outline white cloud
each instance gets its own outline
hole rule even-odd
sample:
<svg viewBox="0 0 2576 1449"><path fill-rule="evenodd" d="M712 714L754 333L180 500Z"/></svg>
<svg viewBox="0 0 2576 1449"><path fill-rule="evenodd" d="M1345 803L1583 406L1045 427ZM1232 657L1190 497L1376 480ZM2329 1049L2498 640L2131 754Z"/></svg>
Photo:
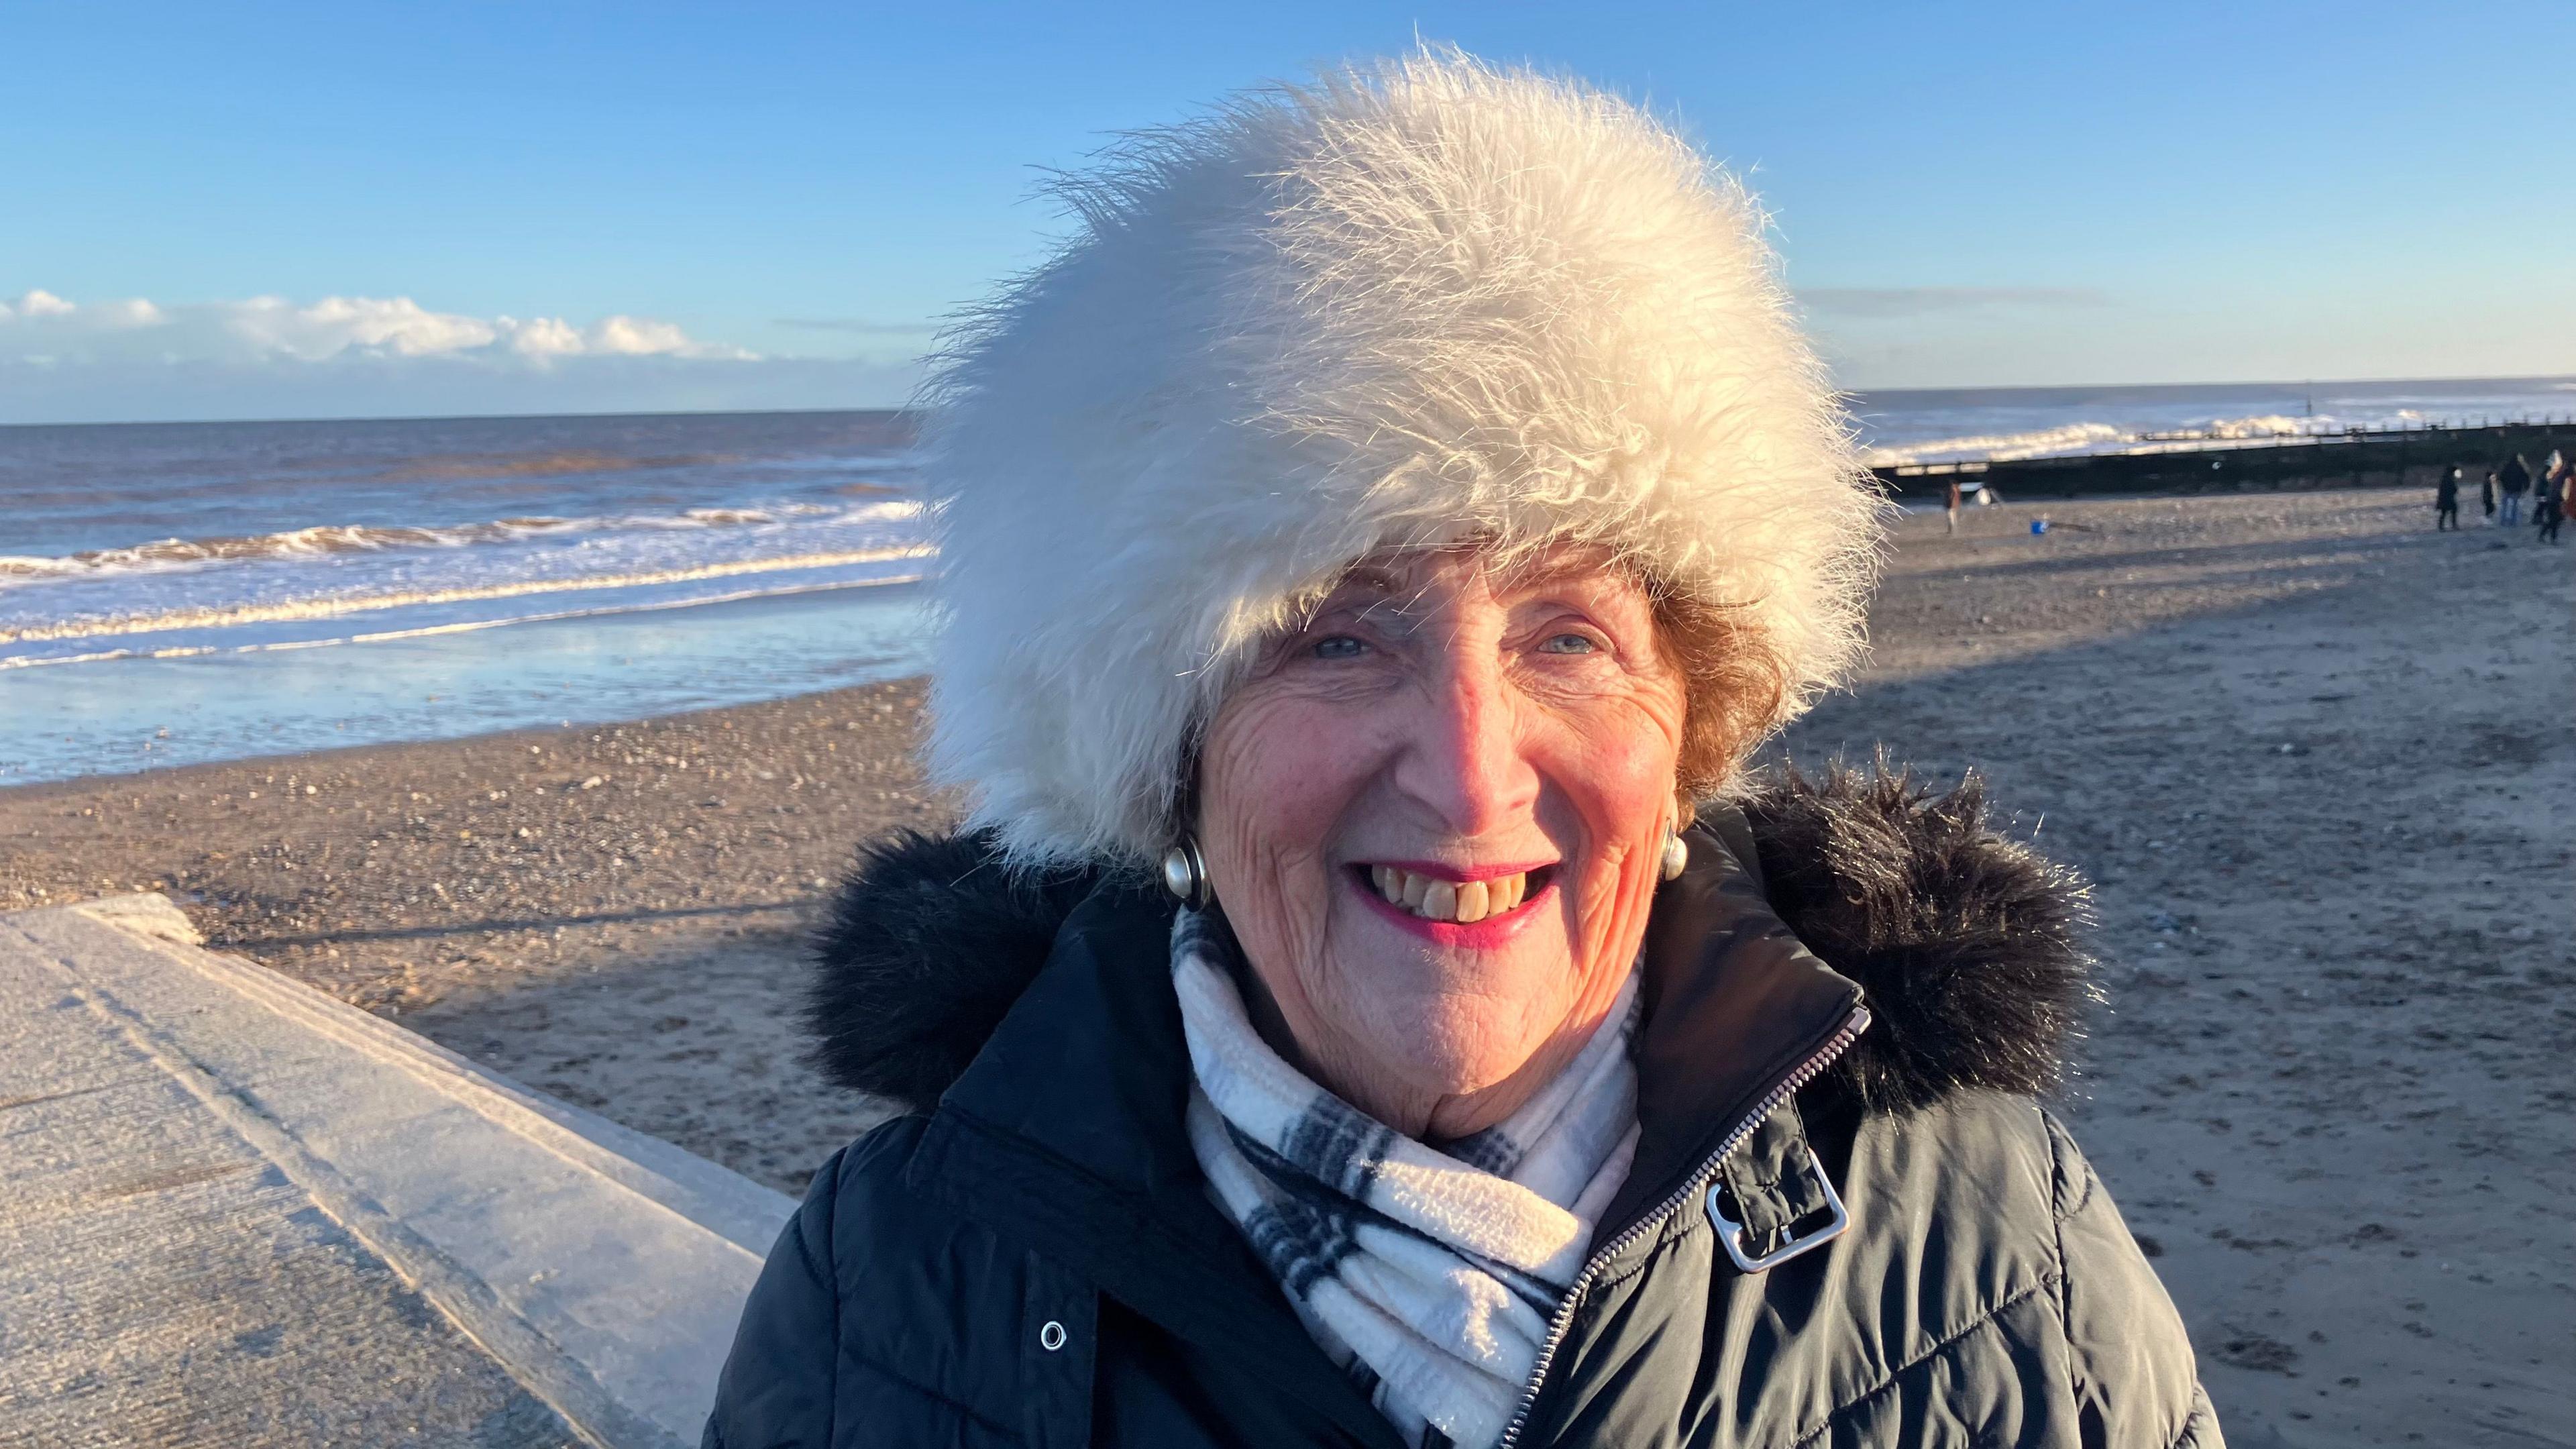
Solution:
<svg viewBox="0 0 2576 1449"><path fill-rule="evenodd" d="M585 350L585 340L579 331L561 319L539 318L522 323L505 316L497 320L508 329L510 347L524 356L543 357L578 355Z"/></svg>
<svg viewBox="0 0 2576 1449"><path fill-rule="evenodd" d="M215 302L79 301L33 289L0 301L0 424L263 418L450 416L491 413L717 411L890 406L906 400L919 375L909 361L766 356L693 338L674 323L618 313L584 325L562 317L479 316L431 310L410 298L331 297L307 303L272 296Z"/></svg>
<svg viewBox="0 0 2576 1449"><path fill-rule="evenodd" d="M688 345L680 329L671 324L613 314L596 325L590 335L590 346L595 350L626 355L656 355L680 351Z"/></svg>
<svg viewBox="0 0 2576 1449"><path fill-rule="evenodd" d="M410 298L328 297L302 306L278 296L164 306L141 298L81 304L35 288L0 306L0 365L46 358L49 366L326 364L394 359L437 359L467 365L537 371L587 357L661 357L718 362L752 361L757 355L736 347L695 341L673 323L615 314L584 328L558 317L482 317L429 310Z"/></svg>
<svg viewBox="0 0 2576 1449"><path fill-rule="evenodd" d="M865 359L762 356L734 346L697 340L671 322L618 313L583 325L561 316L481 316L432 310L411 298L331 297L304 303L273 296L213 302L79 301L33 289L0 301L0 423L418 416L545 412L632 412L877 407L902 403L918 378L914 363Z"/></svg>
<svg viewBox="0 0 2576 1449"><path fill-rule="evenodd" d="M109 328L136 328L158 326L169 320L167 314L149 300L137 298L107 303L93 310L99 325ZM75 310L68 304L62 304L67 313Z"/></svg>

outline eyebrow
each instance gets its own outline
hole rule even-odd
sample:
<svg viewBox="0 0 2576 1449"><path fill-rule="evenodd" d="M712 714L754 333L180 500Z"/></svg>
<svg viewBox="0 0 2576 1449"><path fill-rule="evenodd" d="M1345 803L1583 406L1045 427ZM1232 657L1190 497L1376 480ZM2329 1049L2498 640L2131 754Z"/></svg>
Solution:
<svg viewBox="0 0 2576 1449"><path fill-rule="evenodd" d="M1337 593L1346 588L1358 587L1381 595L1390 595L1403 591L1407 581L1395 572L1381 567L1364 565L1353 567L1337 579L1331 593Z"/></svg>
<svg viewBox="0 0 2576 1449"><path fill-rule="evenodd" d="M1421 627L1424 612L1417 607L1423 595L1419 585L1390 570L1361 566L1346 573L1324 597L1317 598L1295 627L1296 631L1311 628L1329 615L1340 614L1393 634L1405 634Z"/></svg>
<svg viewBox="0 0 2576 1449"><path fill-rule="evenodd" d="M1499 574L1496 583L1506 589L1541 587L1590 575L1607 574L1642 587L1647 587L1647 581L1632 568L1615 558L1581 557L1558 559L1549 563L1533 560Z"/></svg>

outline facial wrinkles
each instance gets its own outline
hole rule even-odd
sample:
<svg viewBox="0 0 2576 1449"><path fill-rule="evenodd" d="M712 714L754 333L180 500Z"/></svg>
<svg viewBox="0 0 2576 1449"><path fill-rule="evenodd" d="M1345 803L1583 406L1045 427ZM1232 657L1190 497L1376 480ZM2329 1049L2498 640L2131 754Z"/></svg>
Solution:
<svg viewBox="0 0 2576 1449"><path fill-rule="evenodd" d="M1219 901L1231 921L1277 938L1269 944L1293 961L1330 960L1325 945L1331 906L1330 866L1315 848L1300 848L1295 835L1270 829L1257 811L1212 811L1203 813L1202 852L1223 883ZM1330 1021L1309 998L1304 973L1258 973L1260 991L1246 993L1256 1019L1276 1012L1291 1030L1295 1049L1282 1052L1294 1061L1327 1047L1322 1030ZM1211 732L1201 767L1212 778L1255 778L1259 765L1243 757L1258 751L1263 742L1257 731ZM1318 1063L1306 1063L1320 1075L1329 1075Z"/></svg>
<svg viewBox="0 0 2576 1449"><path fill-rule="evenodd" d="M1490 621L1479 620L1474 640L1456 639L1450 647L1428 652L1418 668L1427 719L1411 733L1429 746L1402 752L1391 778L1395 788L1420 800L1439 814L1446 833L1461 840L1492 842L1530 821L1542 787L1529 758L1532 732L1545 729L1547 721L1532 718L1532 703L1514 690L1494 651ZM1463 620L1454 633L1466 632Z"/></svg>
<svg viewBox="0 0 2576 1449"><path fill-rule="evenodd" d="M1492 1125L1571 1060L1601 1023L1624 980L1659 878L1662 830L1659 826L1645 842L1629 836L1605 839L1585 837L1566 857L1588 861L1582 880L1564 891L1562 909L1572 969L1563 980L1560 999L1544 1004L1554 1012L1529 1035L1536 1048L1527 1062L1500 1085L1494 1102L1450 1101L1435 1105L1430 1123L1438 1136L1460 1136ZM1535 1013L1542 1003L1524 1002Z"/></svg>
<svg viewBox="0 0 2576 1449"><path fill-rule="evenodd" d="M1453 866L1580 853L1534 818L1538 781L1525 760L1526 702L1512 698L1492 657L1496 632L1488 619L1469 617L1413 591L1361 611L1379 646L1406 657L1405 666L1374 714L1389 759L1384 786L1411 820L1402 835L1441 843L1430 858ZM1474 1055L1485 1038L1523 1039L1542 1035L1562 1020L1565 1003L1557 991L1535 992L1521 975L1431 949L1420 954L1442 958L1412 966L1387 961L1369 939L1387 928L1333 888L1342 883L1327 878L1330 905L1323 915L1327 949L1307 957L1319 969L1322 1024L1310 1051L1323 1066L1387 1076L1383 1064L1368 1061L1369 1045L1333 1028L1338 1003L1367 1009L1372 1000L1416 1013L1431 1058L1450 1061ZM1402 1093L1406 1118L1436 1119L1443 1094L1420 1090ZM1446 1004L1385 1002L1395 982ZM1421 849L1402 849L1405 859L1423 856Z"/></svg>
<svg viewBox="0 0 2576 1449"><path fill-rule="evenodd" d="M1542 588L1535 608L1488 588L1489 580L1426 572L1418 579L1380 579L1374 596L1328 605L1315 627L1221 711L1203 754L1203 841L1219 893L1271 998L1285 1054L1400 1130L1461 1134L1498 1120L1578 1050L1617 993L1651 904L1682 719L1679 684L1663 675L1643 597L1627 595L1624 628L1601 629L1617 658L1523 656L1560 614L1591 624L1579 597L1565 610ZM1557 858L1558 910L1497 951L1457 951L1402 939L1343 876L1354 862L1409 858L1463 865ZM1346 632L1368 636L1370 655L1350 667L1325 667L1310 655L1313 638Z"/></svg>

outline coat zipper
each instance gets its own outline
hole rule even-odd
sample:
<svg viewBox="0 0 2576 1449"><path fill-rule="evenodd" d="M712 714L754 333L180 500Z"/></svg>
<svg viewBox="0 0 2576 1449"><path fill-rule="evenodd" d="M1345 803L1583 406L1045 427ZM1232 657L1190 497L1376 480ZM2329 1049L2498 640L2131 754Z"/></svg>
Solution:
<svg viewBox="0 0 2576 1449"><path fill-rule="evenodd" d="M1684 1204L1697 1196L1725 1158L1740 1147L1781 1104L1836 1061L1872 1022L1868 1008L1857 1005L1838 1031L1768 1093L1683 1185L1610 1243L1591 1252L1560 1303L1513 1414L1497 1444L1497 1449L1513 1449L1533 1410L1548 1371L1584 1295L1610 1259L1658 1227Z"/></svg>

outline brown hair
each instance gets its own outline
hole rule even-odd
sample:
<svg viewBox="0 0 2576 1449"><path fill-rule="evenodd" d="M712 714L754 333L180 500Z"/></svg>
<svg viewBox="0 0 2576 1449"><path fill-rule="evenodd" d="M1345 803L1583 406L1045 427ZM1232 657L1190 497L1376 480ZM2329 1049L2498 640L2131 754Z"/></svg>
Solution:
<svg viewBox="0 0 2576 1449"><path fill-rule="evenodd" d="M1686 678L1687 704L1677 772L1679 793L1693 801L1710 799L1731 781L1743 757L1778 713L1786 691L1787 667L1752 610L1665 587L1654 590L1654 608L1662 649Z"/></svg>

